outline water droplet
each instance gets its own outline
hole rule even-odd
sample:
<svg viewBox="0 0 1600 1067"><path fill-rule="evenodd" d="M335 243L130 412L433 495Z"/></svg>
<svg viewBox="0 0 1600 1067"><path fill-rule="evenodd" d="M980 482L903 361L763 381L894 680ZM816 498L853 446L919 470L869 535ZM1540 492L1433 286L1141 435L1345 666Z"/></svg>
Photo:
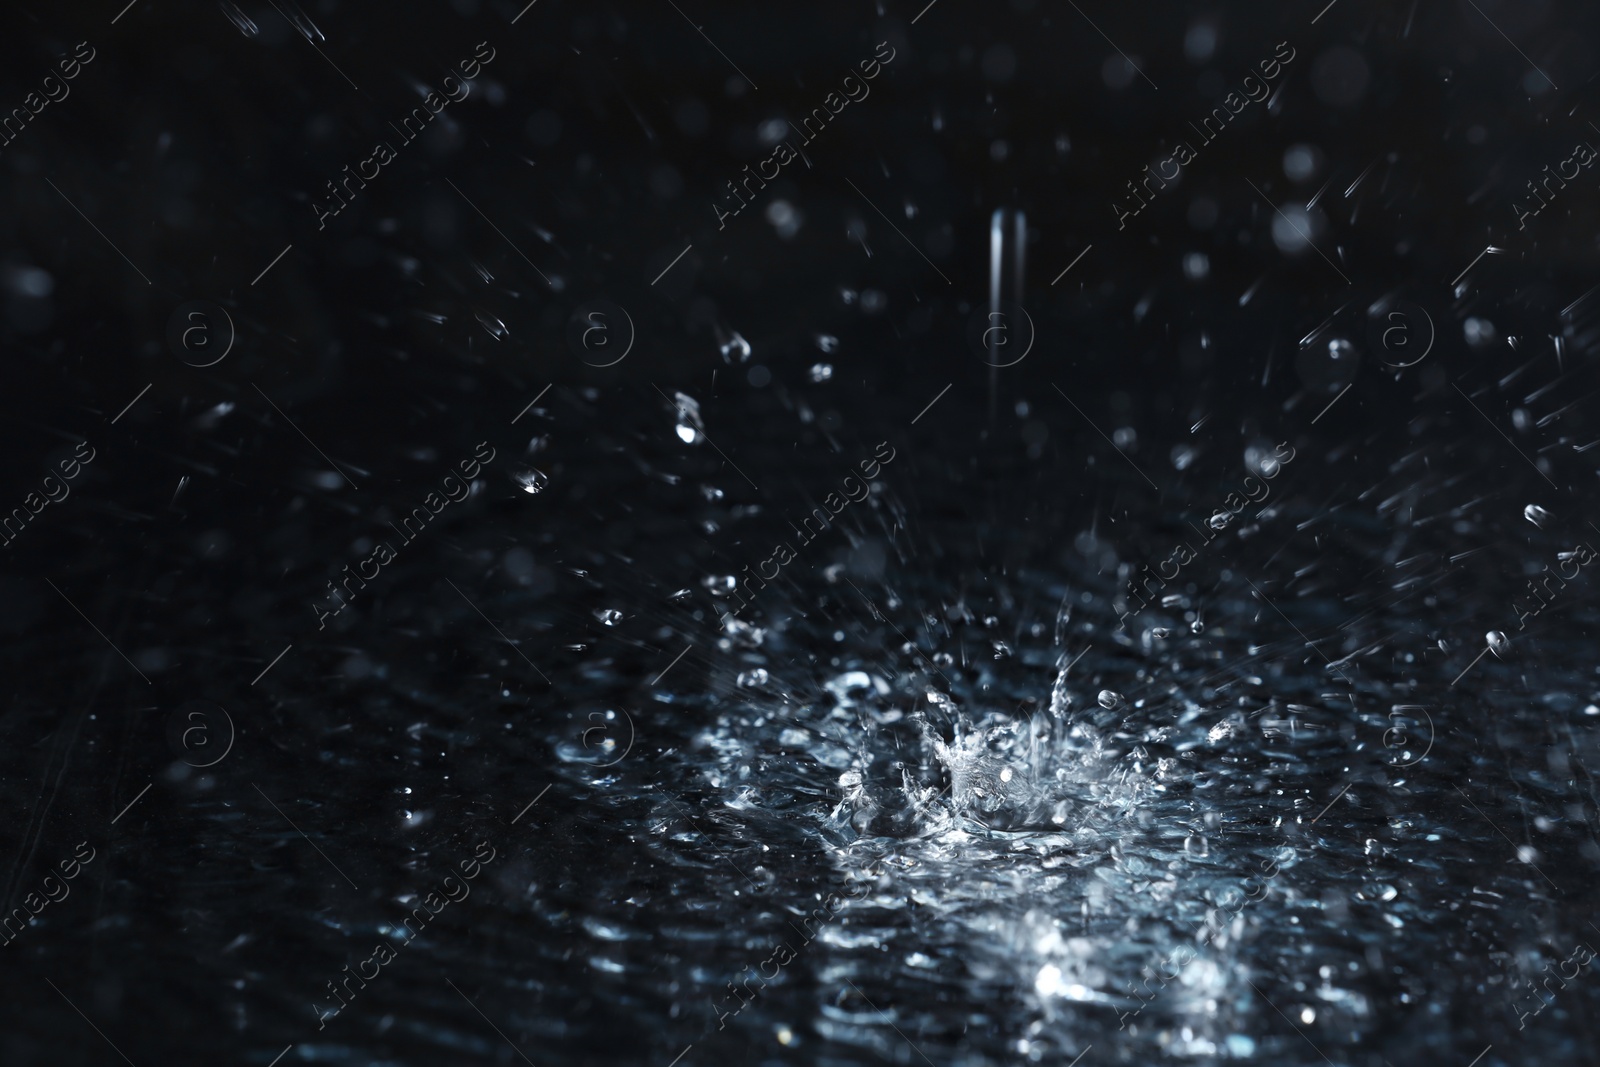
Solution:
<svg viewBox="0 0 1600 1067"><path fill-rule="evenodd" d="M1326 219L1321 211L1302 204L1289 202L1282 205L1271 220L1271 237L1275 246L1286 254L1298 256L1310 250L1326 228Z"/></svg>
<svg viewBox="0 0 1600 1067"><path fill-rule="evenodd" d="M1208 855L1208 843L1205 837L1199 834L1193 834L1185 839L1184 846L1185 853L1192 857L1202 858Z"/></svg>
<svg viewBox="0 0 1600 1067"><path fill-rule="evenodd" d="M1192 633L1197 635L1203 633L1205 629L1205 625L1202 620L1197 619L1192 622L1190 628Z"/></svg>
<svg viewBox="0 0 1600 1067"><path fill-rule="evenodd" d="M1326 396L1335 395L1353 382L1360 365L1360 352L1348 339L1334 336L1323 344L1317 344L1318 334L1312 333L1295 357L1295 372L1309 391Z"/></svg>
<svg viewBox="0 0 1600 1067"><path fill-rule="evenodd" d="M719 488L708 485L701 485L701 493L708 502L715 502L724 499L724 492Z"/></svg>
<svg viewBox="0 0 1600 1067"><path fill-rule="evenodd" d="M1469 346L1475 349L1486 348L1494 342L1496 334L1493 324L1487 320L1479 317L1469 317L1463 324L1464 337Z"/></svg>
<svg viewBox="0 0 1600 1067"><path fill-rule="evenodd" d="M622 612L614 609L596 609L593 613L595 618L608 627L613 627L619 624L624 618Z"/></svg>
<svg viewBox="0 0 1600 1067"><path fill-rule="evenodd" d="M1151 637L1158 640L1167 638L1171 633L1170 629L1163 627L1154 627L1149 632Z"/></svg>
<svg viewBox="0 0 1600 1067"><path fill-rule="evenodd" d="M678 590L670 595L669 600L676 602L684 599L692 595L692 590L686 587Z"/></svg>
<svg viewBox="0 0 1600 1067"><path fill-rule="evenodd" d="M1227 510L1220 510L1208 519L1208 526L1214 529L1220 530L1225 528L1231 523L1233 516Z"/></svg>
<svg viewBox="0 0 1600 1067"><path fill-rule="evenodd" d="M934 664L939 667L949 667L953 665L954 661L953 656L946 652L939 652L932 657Z"/></svg>
<svg viewBox="0 0 1600 1067"><path fill-rule="evenodd" d="M1124 702L1124 698L1120 693L1107 689L1102 689L1098 694L1097 701L1105 709L1115 709Z"/></svg>
<svg viewBox="0 0 1600 1067"><path fill-rule="evenodd" d="M823 353L832 353L838 350L840 344L839 339L835 336L827 334L817 334L814 339L817 346Z"/></svg>
<svg viewBox="0 0 1600 1067"><path fill-rule="evenodd" d="M1171 449L1171 461L1175 469L1179 471L1187 470L1192 464L1199 454L1198 450L1192 446L1179 444Z"/></svg>
<svg viewBox="0 0 1600 1067"><path fill-rule="evenodd" d="M833 368L831 364L823 363L817 363L811 366L809 373L810 380L814 383L819 383L827 381L833 376Z"/></svg>
<svg viewBox="0 0 1600 1067"><path fill-rule="evenodd" d="M765 628L754 626L739 619L730 613L722 616L724 633L728 636L718 643L725 650L735 644L747 648L756 648L762 646L766 633Z"/></svg>
<svg viewBox="0 0 1600 1067"><path fill-rule="evenodd" d="M994 649L994 659L1003 659L1008 657L1012 654L1012 650L1006 642L1000 641L992 641L991 643Z"/></svg>
<svg viewBox="0 0 1600 1067"><path fill-rule="evenodd" d="M475 316L479 322L491 336L498 341L504 339L509 336L508 329L500 319L488 313L481 311L475 311Z"/></svg>
<svg viewBox="0 0 1600 1067"><path fill-rule="evenodd" d="M1489 649L1498 657L1509 651L1510 642L1508 637L1503 632L1497 631L1491 631L1486 634L1486 639Z"/></svg>
<svg viewBox="0 0 1600 1067"><path fill-rule="evenodd" d="M309 42L326 41L325 35L299 7L293 0L283 0L282 6L274 4L289 23L304 36ZM288 7L288 12L283 11L283 7Z"/></svg>
<svg viewBox="0 0 1600 1067"><path fill-rule="evenodd" d="M1257 474L1269 479L1275 477L1282 465L1275 454L1276 448L1270 441L1258 440L1247 447L1244 454L1244 461L1247 468Z"/></svg>
<svg viewBox="0 0 1600 1067"><path fill-rule="evenodd" d="M1524 508L1523 513L1525 519L1542 529L1545 521L1551 516L1547 509L1535 504L1529 504Z"/></svg>
<svg viewBox="0 0 1600 1067"><path fill-rule="evenodd" d="M722 335L719 329L719 351L725 363L730 364L741 364L747 361L751 355L751 346L736 330L729 335Z"/></svg>
<svg viewBox="0 0 1600 1067"><path fill-rule="evenodd" d="M227 18L247 37L253 38L259 35L259 27L238 6L226 0L221 0L220 7Z"/></svg>
<svg viewBox="0 0 1600 1067"><path fill-rule="evenodd" d="M769 672L763 668L757 668L750 671L740 673L737 677L737 683L739 687L751 688L765 686L769 680Z"/></svg>
<svg viewBox="0 0 1600 1067"><path fill-rule="evenodd" d="M512 468L510 472L511 480L524 492L530 494L536 494L542 491L549 483L549 477L533 466L519 465Z"/></svg>
<svg viewBox="0 0 1600 1067"><path fill-rule="evenodd" d="M677 417L675 429L677 435L685 444L699 444L704 438L703 430L704 426L700 413L698 402L684 393L674 392L674 407Z"/></svg>
<svg viewBox="0 0 1600 1067"><path fill-rule="evenodd" d="M716 596L725 596L733 592L737 584L737 579L732 575L708 575L703 578L701 583L703 587Z"/></svg>

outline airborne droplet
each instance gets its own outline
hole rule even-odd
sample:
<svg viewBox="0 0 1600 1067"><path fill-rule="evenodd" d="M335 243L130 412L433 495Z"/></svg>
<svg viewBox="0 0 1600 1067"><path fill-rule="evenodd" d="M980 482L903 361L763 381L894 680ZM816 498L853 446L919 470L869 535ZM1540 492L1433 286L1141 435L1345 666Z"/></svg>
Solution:
<svg viewBox="0 0 1600 1067"><path fill-rule="evenodd" d="M259 34L259 28L256 23L235 4L225 0L221 0L220 7L226 17L248 38L256 38Z"/></svg>
<svg viewBox="0 0 1600 1067"><path fill-rule="evenodd" d="M750 357L752 349L749 343L743 338L739 332L735 331L729 336L724 337L719 334L719 351L725 363L732 364L741 364L746 362Z"/></svg>
<svg viewBox="0 0 1600 1067"><path fill-rule="evenodd" d="M687 444L698 444L705 439L703 434L704 426L697 401L682 392L675 392L673 401L677 419L675 431L680 440Z"/></svg>
<svg viewBox="0 0 1600 1067"><path fill-rule="evenodd" d="M513 482L524 492L530 494L536 494L542 491L549 483L549 478L542 471L530 466L522 465L511 469L510 476Z"/></svg>
<svg viewBox="0 0 1600 1067"><path fill-rule="evenodd" d="M1486 635L1487 647L1499 658L1509 650L1510 642L1508 637L1503 632L1497 631L1489 631Z"/></svg>
<svg viewBox="0 0 1600 1067"><path fill-rule="evenodd" d="M716 596L725 596L733 592L737 584L737 579L732 575L708 575L703 578L701 583L703 587Z"/></svg>
<svg viewBox="0 0 1600 1067"><path fill-rule="evenodd" d="M509 336L509 331L503 322L495 316L483 311L475 311L476 319L496 341L502 340Z"/></svg>

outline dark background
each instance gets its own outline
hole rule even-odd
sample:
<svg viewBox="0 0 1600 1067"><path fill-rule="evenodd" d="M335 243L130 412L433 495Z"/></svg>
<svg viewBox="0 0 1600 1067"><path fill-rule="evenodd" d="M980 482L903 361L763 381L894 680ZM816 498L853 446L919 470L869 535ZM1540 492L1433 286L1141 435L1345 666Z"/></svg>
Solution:
<svg viewBox="0 0 1600 1067"><path fill-rule="evenodd" d="M788 4L167 4L17 6L0 49L0 108L20 107L64 52L87 40L98 54L0 155L8 211L0 218L2 509L16 508L83 439L97 458L3 550L0 599L6 654L0 789L8 909L83 839L99 851L72 893L4 949L5 1063L117 1062L85 1016L138 1064L165 1062L295 1062L514 1062L435 979L390 978L370 1019L319 1045L306 1007L387 912L486 837L501 850L492 903L435 966L473 972L473 997L527 996L518 1042L536 1062L666 1062L697 1033L670 1010L683 958L657 961L653 999L608 992L560 936L598 899L584 873L622 869L655 808L607 820L603 785L561 782L541 851L507 836L509 819L552 778L539 767L613 694L639 696L686 642L685 688L727 692L704 574L740 573L881 440L898 448L896 502L878 527L918 528L921 549L809 558L801 586L835 558L863 582L909 566L938 603L1034 560L1062 563L1082 531L1129 523L1095 593L1112 626L1116 566L1152 561L1239 482L1244 448L1289 439L1305 454L1296 520L1357 515L1314 547L1342 595L1425 646L1449 638L1452 676L1489 628L1510 629L1523 559L1553 559L1591 519L1597 206L1591 168L1518 231L1525 184L1597 132L1595 8L1540 1L1265 4ZM452 506L324 632L310 604L482 440L498 451L471 502ZM1033 348L1023 362L991 374L968 340L988 298L990 213L1023 210ZM725 182L769 154L763 124L800 120L885 40L896 57L746 211L717 228ZM1188 130L1283 40L1295 49L1268 105L1253 103L1209 146ZM471 92L407 146L389 129L482 40L496 51ZM1436 341L1417 366L1388 368L1368 309L1386 295L1425 312ZM600 298L626 309L635 336L627 358L606 368L574 342L573 312ZM1456 584L1427 619L1399 620L1392 567L1417 547ZM203 774L172 718L196 699L225 707L239 747ZM1180 181L1119 231L1113 203L1181 137L1200 150ZM380 140L399 154L320 232L310 201ZM1584 673L1586 629L1574 617L1519 670ZM210 345L236 332L228 357L209 367L171 328L203 300ZM1315 251L1274 242L1276 211L1316 197ZM1484 531L1416 523L1493 496L1505 505ZM697 400L710 442L687 448L668 398ZM1593 882L1593 833L1570 842L1562 883ZM1559 518L1547 547L1520 515L1530 487ZM614 642L594 613L611 607L650 625ZM278 815L324 842L361 904ZM1297 181L1283 163L1292 145L1313 146L1318 165ZM683 759L695 718L650 752ZM425 819L406 798L412 776L431 785ZM1017 619L1055 608L1041 581ZM549 488L520 493L533 466Z"/></svg>

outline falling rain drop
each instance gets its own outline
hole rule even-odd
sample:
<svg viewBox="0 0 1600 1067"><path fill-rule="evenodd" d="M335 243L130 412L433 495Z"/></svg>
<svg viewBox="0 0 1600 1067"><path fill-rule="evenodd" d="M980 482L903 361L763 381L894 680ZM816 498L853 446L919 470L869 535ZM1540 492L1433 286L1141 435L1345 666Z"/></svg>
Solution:
<svg viewBox="0 0 1600 1067"><path fill-rule="evenodd" d="M809 374L810 380L814 383L821 383L830 380L833 375L833 368L831 364L823 363L815 363L810 369Z"/></svg>
<svg viewBox="0 0 1600 1067"><path fill-rule="evenodd" d="M990 222L990 259L988 312L980 337L983 349L982 359L992 368L1006 367L1020 361L1031 347L1031 338L1027 338L1022 301L1025 282L1026 250L1026 218L1020 210L1008 208L994 210ZM991 369L989 380L991 417L993 421L997 374Z"/></svg>
<svg viewBox="0 0 1600 1067"><path fill-rule="evenodd" d="M1097 699L1100 706L1108 710L1118 708L1124 701L1124 697L1120 693L1107 689L1102 689L1098 694Z"/></svg>
<svg viewBox="0 0 1600 1067"><path fill-rule="evenodd" d="M275 3L274 5L290 24L315 46L317 41L326 41L325 35L299 7L293 0L282 0L282 4Z"/></svg>
<svg viewBox="0 0 1600 1067"><path fill-rule="evenodd" d="M226 0L220 0L219 6L225 15L245 36L252 38L259 36L259 26L236 5Z"/></svg>
<svg viewBox="0 0 1600 1067"><path fill-rule="evenodd" d="M1208 520L1208 526L1214 529L1219 530L1226 528L1232 520L1232 514L1224 510L1212 515Z"/></svg>
<svg viewBox="0 0 1600 1067"><path fill-rule="evenodd" d="M535 467L524 465L519 465L511 470L510 476L514 484L524 492L530 494L536 494L542 491L549 483L549 477Z"/></svg>
<svg viewBox="0 0 1600 1067"><path fill-rule="evenodd" d="M604 625L609 627L613 627L619 624L624 618L623 613L615 609L596 609L593 613L595 618Z"/></svg>
<svg viewBox="0 0 1600 1067"><path fill-rule="evenodd" d="M497 341L505 339L509 334L508 329L502 321L493 315L478 310L475 314L478 321L490 335Z"/></svg>
<svg viewBox="0 0 1600 1067"><path fill-rule="evenodd" d="M1486 640L1488 647L1497 657L1501 657L1509 650L1510 642L1508 637L1503 632L1497 631L1489 631L1486 635Z"/></svg>
<svg viewBox="0 0 1600 1067"><path fill-rule="evenodd" d="M769 672L763 668L757 668L750 671L740 673L737 677L737 683L739 687L750 688L765 686L769 680Z"/></svg>
<svg viewBox="0 0 1600 1067"><path fill-rule="evenodd" d="M1525 519L1542 529L1546 520L1550 517L1550 513L1540 505L1530 504L1523 509L1523 515Z"/></svg>

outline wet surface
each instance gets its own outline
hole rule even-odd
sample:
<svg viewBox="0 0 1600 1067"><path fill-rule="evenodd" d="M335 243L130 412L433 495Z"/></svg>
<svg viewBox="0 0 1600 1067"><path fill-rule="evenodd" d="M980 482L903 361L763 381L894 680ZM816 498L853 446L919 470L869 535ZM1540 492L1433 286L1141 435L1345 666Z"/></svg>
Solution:
<svg viewBox="0 0 1600 1067"><path fill-rule="evenodd" d="M79 70L6 146L7 505L0 613L8 654L0 794L6 817L4 1063L659 1064L1559 1064L1587 1062L1594 1036L1600 672L1594 661L1594 204L1586 160L1593 15L1552 6L1135 13L1013 2L982 17L947 0L918 11L595 11L461 3L382 26L345 4L131 10L30 29L13 62L18 100L87 34Z"/></svg>

